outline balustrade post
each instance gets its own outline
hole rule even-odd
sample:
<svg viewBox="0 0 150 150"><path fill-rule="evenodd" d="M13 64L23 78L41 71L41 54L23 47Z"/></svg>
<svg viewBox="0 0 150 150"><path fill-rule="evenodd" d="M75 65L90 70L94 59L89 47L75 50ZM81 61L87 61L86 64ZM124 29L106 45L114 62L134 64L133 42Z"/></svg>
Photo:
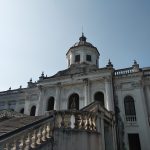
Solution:
<svg viewBox="0 0 150 150"><path fill-rule="evenodd" d="M86 115L86 128L87 130L91 130L91 121L90 114L88 112Z"/></svg>
<svg viewBox="0 0 150 150"><path fill-rule="evenodd" d="M29 134L28 132L27 137L25 141L25 146L24 150L29 150L30 148L30 132Z"/></svg>
<svg viewBox="0 0 150 150"><path fill-rule="evenodd" d="M85 113L81 115L82 123L82 128L83 130L87 130L87 124L88 122L87 117L87 113Z"/></svg>
<svg viewBox="0 0 150 150"><path fill-rule="evenodd" d="M20 141L20 143L18 147L19 147L19 150L23 150L25 145L25 141L24 136L23 136Z"/></svg>
<svg viewBox="0 0 150 150"><path fill-rule="evenodd" d="M50 130L51 132L50 128L50 124L48 124L46 128L46 138L50 138Z"/></svg>
<svg viewBox="0 0 150 150"><path fill-rule="evenodd" d="M71 114L64 114L64 127L67 128L71 128L71 119L70 121L71 117Z"/></svg>
<svg viewBox="0 0 150 150"><path fill-rule="evenodd" d="M7 142L5 146L4 145L4 150L9 150L9 144Z"/></svg>
<svg viewBox="0 0 150 150"><path fill-rule="evenodd" d="M42 141L46 141L46 125L43 126L42 135Z"/></svg>
<svg viewBox="0 0 150 150"><path fill-rule="evenodd" d="M37 139L36 134L36 130L34 130L34 131L31 138L31 148L35 148L36 146L36 141Z"/></svg>
<svg viewBox="0 0 150 150"><path fill-rule="evenodd" d="M15 144L17 144L15 139L14 142L13 142L11 150L17 150L17 145Z"/></svg>
<svg viewBox="0 0 150 150"><path fill-rule="evenodd" d="M57 113L55 123L55 127L61 128L59 127L61 127L62 117L59 113L58 115Z"/></svg>
<svg viewBox="0 0 150 150"><path fill-rule="evenodd" d="M78 129L79 129L80 123L80 118L78 113L73 114L75 115L75 121L74 125L75 127L73 128Z"/></svg>
<svg viewBox="0 0 150 150"><path fill-rule="evenodd" d="M62 119L61 123L61 127L64 127L64 115L65 115L63 111L61 114Z"/></svg>
<svg viewBox="0 0 150 150"><path fill-rule="evenodd" d="M41 143L41 128L37 129L39 130L37 134L37 140L36 142L39 146Z"/></svg>

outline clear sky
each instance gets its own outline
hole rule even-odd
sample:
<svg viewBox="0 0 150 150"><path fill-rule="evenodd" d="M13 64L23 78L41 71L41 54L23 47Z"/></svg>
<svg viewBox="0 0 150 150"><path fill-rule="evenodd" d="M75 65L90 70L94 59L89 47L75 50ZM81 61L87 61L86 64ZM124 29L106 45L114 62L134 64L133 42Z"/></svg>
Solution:
<svg viewBox="0 0 150 150"><path fill-rule="evenodd" d="M31 77L35 82L43 71L49 76L55 74L56 72L67 68L66 52L78 39L81 35L82 27L87 40L97 47L100 53L100 67L104 67L107 63L109 58L110 58L115 68L118 69L132 66L134 58L139 63L140 67L150 67L149 57L150 59L150 0L0 0L0 76L0 91L7 90L10 86L14 89L18 88L21 84L24 88Z"/></svg>

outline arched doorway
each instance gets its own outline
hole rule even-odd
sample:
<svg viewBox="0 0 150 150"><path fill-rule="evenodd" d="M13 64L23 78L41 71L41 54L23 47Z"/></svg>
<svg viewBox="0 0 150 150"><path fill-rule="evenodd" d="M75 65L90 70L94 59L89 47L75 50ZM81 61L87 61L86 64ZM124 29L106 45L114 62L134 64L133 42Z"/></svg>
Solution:
<svg viewBox="0 0 150 150"><path fill-rule="evenodd" d="M32 106L30 113L30 116L35 116L36 108L36 106Z"/></svg>
<svg viewBox="0 0 150 150"><path fill-rule="evenodd" d="M20 113L24 114L24 109L23 107L20 111Z"/></svg>
<svg viewBox="0 0 150 150"><path fill-rule="evenodd" d="M71 95L70 95L68 103L68 109L73 110L79 110L79 95L75 93Z"/></svg>
<svg viewBox="0 0 150 150"><path fill-rule="evenodd" d="M48 100L47 105L47 111L54 110L54 100L55 102L54 97L50 97Z"/></svg>
<svg viewBox="0 0 150 150"><path fill-rule="evenodd" d="M104 103L104 94L101 92L96 92L94 96L94 100L97 101L99 101L101 105L102 106L106 105Z"/></svg>

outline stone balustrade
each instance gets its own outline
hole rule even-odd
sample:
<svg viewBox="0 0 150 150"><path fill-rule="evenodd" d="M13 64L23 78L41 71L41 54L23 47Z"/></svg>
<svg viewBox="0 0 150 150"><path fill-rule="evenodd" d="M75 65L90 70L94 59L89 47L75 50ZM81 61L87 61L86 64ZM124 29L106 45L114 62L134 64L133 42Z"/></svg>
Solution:
<svg viewBox="0 0 150 150"><path fill-rule="evenodd" d="M119 76L126 75L130 74L134 72L132 67L128 68L122 69L116 70L115 70L114 74L116 75L114 76Z"/></svg>
<svg viewBox="0 0 150 150"><path fill-rule="evenodd" d="M136 115L127 115L125 116L126 120L126 123L129 124L136 124L137 122Z"/></svg>
<svg viewBox="0 0 150 150"><path fill-rule="evenodd" d="M55 128L62 128L73 129L77 129L91 131L96 131L96 114L91 112L81 111L60 111L56 112L55 124Z"/></svg>
<svg viewBox="0 0 150 150"><path fill-rule="evenodd" d="M52 133L53 129L52 121L49 119L47 119L47 120L41 123L41 122L26 129L14 134L12 133L13 134L7 137L9 138L5 138L0 141L0 150L26 150L33 149L37 147L41 144L43 143L52 137Z"/></svg>
<svg viewBox="0 0 150 150"><path fill-rule="evenodd" d="M144 70L143 73L144 77L150 77L150 69L146 70Z"/></svg>
<svg viewBox="0 0 150 150"><path fill-rule="evenodd" d="M71 110L69 111L59 111L47 112L48 116L44 116L46 117L26 126L15 130L9 133L0 136L0 150L25 150L34 149L49 139L53 137L52 132L53 134L54 129L63 129L78 130L91 131L89 132L96 131L96 114L91 112ZM52 117L49 116L51 115Z"/></svg>

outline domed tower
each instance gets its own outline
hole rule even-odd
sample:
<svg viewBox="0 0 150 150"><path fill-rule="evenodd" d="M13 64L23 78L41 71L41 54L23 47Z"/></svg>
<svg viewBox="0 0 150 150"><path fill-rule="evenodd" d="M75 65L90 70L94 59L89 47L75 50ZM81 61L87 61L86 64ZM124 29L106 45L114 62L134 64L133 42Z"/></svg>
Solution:
<svg viewBox="0 0 150 150"><path fill-rule="evenodd" d="M86 64L91 65L96 65L94 66L99 67L99 57L100 55L96 47L95 47L90 43L86 41L86 38L82 32L82 36L79 38L79 42L75 43L68 51L66 55L68 60L68 67L70 67L72 65Z"/></svg>

